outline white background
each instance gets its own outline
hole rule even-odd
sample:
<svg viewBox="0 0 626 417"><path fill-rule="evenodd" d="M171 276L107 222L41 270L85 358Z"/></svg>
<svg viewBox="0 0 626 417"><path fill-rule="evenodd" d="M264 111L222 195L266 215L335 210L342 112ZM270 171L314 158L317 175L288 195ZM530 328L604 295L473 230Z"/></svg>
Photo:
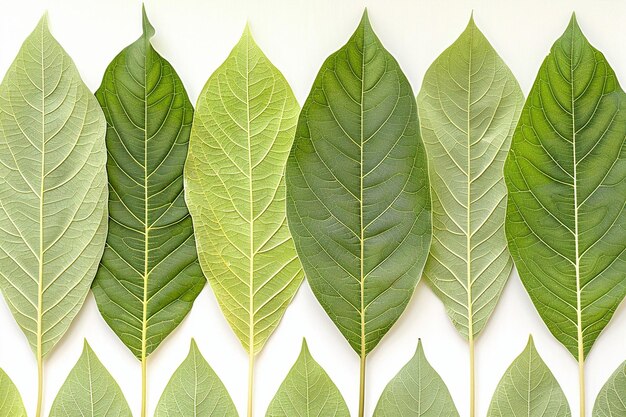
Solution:
<svg viewBox="0 0 626 417"><path fill-rule="evenodd" d="M427 67L463 31L473 9L476 22L518 78L523 92L527 94L542 60L566 26L574 9L585 34L607 57L622 82L626 84L626 2L619 0L474 0L273 0L269 1L213 0L155 0L145 3L156 32L153 45L176 67L194 104L207 78L228 55L248 20L257 42L289 81L300 103L304 102L314 78L324 59L348 40L367 5L373 26L386 47L398 60L417 94ZM141 34L141 2L125 0L4 1L0 3L0 74L4 74L24 40L47 8L52 33L72 56L88 86L95 92L106 67L116 54ZM423 340L427 357L445 380L463 417L468 416L468 392L467 345L450 323L440 302L422 281L404 315L368 359L367 414L371 415L382 389L413 354L419 337ZM323 365L344 395L352 413L356 415L358 396L358 358L320 307L305 282L277 330L257 360L255 406L255 416L263 416L272 397L298 355L302 337L306 337L315 358ZM503 372L523 349L531 332L539 351L556 376L569 399L574 417L578 415L577 363L547 331L514 272L487 327L477 342L478 417L486 414L492 394ZM208 285L198 298L189 316L149 359L149 408L151 416L165 384L188 352L190 339L194 336L202 352L228 388L242 416L245 412L247 391L247 356L223 317ZM56 393L79 356L85 337L121 386L135 414L139 415L141 386L139 362L104 323L90 294L78 318L45 362L45 410L50 407ZM34 415L36 396L36 362L28 344L4 302L0 300L0 366L12 377L22 394L30 415ZM626 308L621 307L590 353L587 364L588 416L596 395L607 378L626 357Z"/></svg>

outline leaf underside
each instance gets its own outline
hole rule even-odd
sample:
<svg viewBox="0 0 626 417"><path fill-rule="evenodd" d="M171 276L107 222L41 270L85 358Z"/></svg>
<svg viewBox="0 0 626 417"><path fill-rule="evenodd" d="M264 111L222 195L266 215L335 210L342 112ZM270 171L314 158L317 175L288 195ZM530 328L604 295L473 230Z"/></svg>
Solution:
<svg viewBox="0 0 626 417"><path fill-rule="evenodd" d="M172 376L165 389L156 408L155 417L188 417L192 416L213 417L237 417L238 413L228 392L219 378L203 357L194 340L192 340L189 354Z"/></svg>
<svg viewBox="0 0 626 417"><path fill-rule="evenodd" d="M346 403L339 390L321 366L314 360L309 351L306 341L303 341L302 350L296 362L279 388L268 409L265 417L306 417L313 416L336 417L350 417Z"/></svg>
<svg viewBox="0 0 626 417"><path fill-rule="evenodd" d="M599 393L593 409L593 417L611 417L626 416L626 362L623 362L609 378Z"/></svg>
<svg viewBox="0 0 626 417"><path fill-rule="evenodd" d="M525 350L515 359L503 376L496 389L488 412L487 417L571 417L571 412L567 400L559 384L536 350L532 338L530 338Z"/></svg>
<svg viewBox="0 0 626 417"><path fill-rule="evenodd" d="M626 294L626 244L624 226L626 222L626 113L624 109L625 98L614 73L603 55L588 43L573 16L571 23L544 61L524 107L505 166L505 177L509 193L506 224L509 247L522 280L541 317L555 337L579 360L584 358Z"/></svg>
<svg viewBox="0 0 626 417"><path fill-rule="evenodd" d="M85 340L83 353L60 389L50 411L50 417L75 417L79 415L83 417L132 417L131 411L121 390L117 383L99 360Z"/></svg>
<svg viewBox="0 0 626 417"><path fill-rule="evenodd" d="M459 417L458 412L447 387L444 382L427 360L420 340L415 355L388 384L382 394L374 413L374 417Z"/></svg>
<svg viewBox="0 0 626 417"><path fill-rule="evenodd" d="M416 105L411 87L396 61L384 48L375 34L366 15L347 44L328 58L321 68L300 116L294 145L287 166L287 212L291 231L308 280L317 299L355 351L364 356L373 349L401 315L413 293L426 259L431 236L430 200L425 152L420 137Z"/></svg>
<svg viewBox="0 0 626 417"><path fill-rule="evenodd" d="M0 417L27 417L26 411L20 394L13 382L4 371L0 368Z"/></svg>
<svg viewBox="0 0 626 417"><path fill-rule="evenodd" d="M437 58L425 75L423 86L417 98L423 138L428 156L433 210L433 241L424 271L427 281L443 302L452 321L459 332L467 338L470 332L475 337L481 332L494 309L511 272L513 263L508 251L504 227L506 208L506 187L503 176L503 168L513 132L524 102L523 94L512 73L477 27L472 19L463 34Z"/></svg>
<svg viewBox="0 0 626 417"><path fill-rule="evenodd" d="M106 139L108 155L107 167L110 193L109 206L110 217L106 248L93 287L98 308L108 324L137 358L147 357L180 323L187 314L205 282L198 262L191 219L184 201L183 184L183 168L186 157L193 113L193 109L180 79L170 64L155 51L150 42L154 31L144 12L144 33L138 40L123 50L108 66L96 95L103 108L108 124Z"/></svg>
<svg viewBox="0 0 626 417"><path fill-rule="evenodd" d="M199 97L191 135L189 157L185 166L186 198L193 218L201 265L228 322L246 350L257 354L277 326L304 277L286 222L284 173L286 161L292 143L299 106L287 82L279 71L262 52L246 28L240 40L224 63L211 75Z"/></svg>
<svg viewBox="0 0 626 417"><path fill-rule="evenodd" d="M105 120L97 101L83 82L72 60L50 33L45 15L34 31L25 41L0 86L0 179L0 251L0 286L15 318L37 355L45 356L63 336L85 300L104 248L107 226L107 190L106 185Z"/></svg>

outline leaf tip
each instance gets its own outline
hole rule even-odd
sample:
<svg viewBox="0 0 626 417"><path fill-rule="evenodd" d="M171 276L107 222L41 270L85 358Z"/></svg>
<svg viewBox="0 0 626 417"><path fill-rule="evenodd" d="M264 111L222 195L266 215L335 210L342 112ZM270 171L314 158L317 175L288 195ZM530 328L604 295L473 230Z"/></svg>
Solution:
<svg viewBox="0 0 626 417"><path fill-rule="evenodd" d="M148 18L146 11L145 4L142 4L142 24L144 38L145 37L149 39L155 34L155 30Z"/></svg>
<svg viewBox="0 0 626 417"><path fill-rule="evenodd" d="M367 27L371 27L371 23L370 22L367 8L364 8L364 12L363 12L360 24L360 26Z"/></svg>
<svg viewBox="0 0 626 417"><path fill-rule="evenodd" d="M49 32L48 16L48 12L46 9L42 15L38 23L38 27L39 27L45 30L45 31Z"/></svg>
<svg viewBox="0 0 626 417"><path fill-rule="evenodd" d="M306 338L303 337L301 349L302 354L303 353L309 353L308 342L307 344Z"/></svg>

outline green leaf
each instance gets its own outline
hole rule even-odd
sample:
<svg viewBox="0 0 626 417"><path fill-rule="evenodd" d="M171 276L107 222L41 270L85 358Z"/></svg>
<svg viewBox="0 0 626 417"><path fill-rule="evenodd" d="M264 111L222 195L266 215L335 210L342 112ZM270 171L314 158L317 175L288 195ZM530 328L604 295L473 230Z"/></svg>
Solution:
<svg viewBox="0 0 626 417"><path fill-rule="evenodd" d="M623 362L618 368L610 377L599 393L594 406L593 413L593 417L611 417L626 416L626 362Z"/></svg>
<svg viewBox="0 0 626 417"><path fill-rule="evenodd" d="M426 156L420 136L415 99L409 83L395 59L384 48L375 34L365 13L357 29L346 45L329 57L323 64L301 113L294 145L287 166L287 210L290 228L309 283L319 302L354 349L363 357L373 349L401 315L413 293L425 262L431 237L430 202Z"/></svg>
<svg viewBox="0 0 626 417"><path fill-rule="evenodd" d="M506 226L509 247L522 281L540 315L552 333L581 363L626 294L626 240L623 233L626 220L626 126L625 95L605 57L586 40L573 16L568 27L544 61L522 112L505 166L505 177L509 193Z"/></svg>
<svg viewBox="0 0 626 417"><path fill-rule="evenodd" d="M420 340L414 356L389 383L383 392L374 413L374 417L458 417L459 415L448 389L444 382L427 360Z"/></svg>
<svg viewBox="0 0 626 417"><path fill-rule="evenodd" d="M83 353L60 389L50 411L50 417L74 417L78 415L82 417L132 417L129 407L119 386L97 357L85 340Z"/></svg>
<svg viewBox="0 0 626 417"><path fill-rule="evenodd" d="M508 251L504 227L506 208L506 187L503 175L503 168L513 132L524 102L523 94L514 76L475 24L472 17L466 29L456 41L438 57L426 73L422 88L417 98L423 138L428 156L433 209L433 241L423 273L427 281L444 304L451 319L458 331L467 338L477 336L485 326L496 305L510 274L513 263Z"/></svg>
<svg viewBox="0 0 626 417"><path fill-rule="evenodd" d="M64 334L83 304L92 282L104 248L107 226L107 205L105 136L105 120L97 101L83 82L72 60L49 32L45 14L33 32L25 41L0 86L0 179L0 251L0 286L15 318L39 359L47 355Z"/></svg>
<svg viewBox="0 0 626 417"><path fill-rule="evenodd" d="M180 79L170 64L154 50L149 40L155 32L143 11L143 35L119 54L108 67L96 95L103 108L108 124L106 139L108 154L107 170L109 179L109 231L106 248L93 288L98 308L108 324L137 358L146 358L176 328L187 314L205 282L198 262L191 220L184 199L182 174L187 152L193 109Z"/></svg>
<svg viewBox="0 0 626 417"><path fill-rule="evenodd" d="M192 340L189 354L172 376L163 393L156 408L155 417L188 417L192 416L213 417L237 417L238 414L232 400L222 382L203 357L194 340Z"/></svg>
<svg viewBox="0 0 626 417"><path fill-rule="evenodd" d="M244 347L253 355L260 351L278 324L303 279L303 272L286 224L284 173L286 161L292 143L299 106L287 82L257 45L246 27L242 37L224 63L211 75L199 97L193 124L188 161L185 168L186 196L194 222L201 264L227 320Z"/></svg>
<svg viewBox="0 0 626 417"><path fill-rule="evenodd" d="M567 417L571 416L570 408L563 392L557 381L536 350L531 336L526 348L513 362L507 370L500 381L493 396L487 417Z"/></svg>
<svg viewBox="0 0 626 417"><path fill-rule="evenodd" d="M4 371L0 368L0 417L27 417L26 411L20 394L13 382Z"/></svg>
<svg viewBox="0 0 626 417"><path fill-rule="evenodd" d="M275 395L268 408L266 417L304 417L313 416L336 417L351 417L343 397L324 369L314 360L309 351L306 341L303 340L301 353Z"/></svg>

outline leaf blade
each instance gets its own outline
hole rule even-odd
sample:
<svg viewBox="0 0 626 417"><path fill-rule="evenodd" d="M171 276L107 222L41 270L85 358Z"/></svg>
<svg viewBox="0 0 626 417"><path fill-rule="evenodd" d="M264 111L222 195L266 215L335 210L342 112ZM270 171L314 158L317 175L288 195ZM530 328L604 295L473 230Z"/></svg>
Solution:
<svg viewBox="0 0 626 417"><path fill-rule="evenodd" d="M17 388L12 381L4 371L0 368L0 416L5 417L27 417L26 411L20 394Z"/></svg>
<svg viewBox="0 0 626 417"><path fill-rule="evenodd" d="M565 33L556 42L542 65L522 113L505 166L505 176L509 193L506 227L510 250L522 280L541 317L557 340L565 346L576 359L583 361L626 293L626 283L623 279L626 268L626 248L621 227L626 221L626 180L626 118L624 93L605 57L586 40L573 16Z"/></svg>
<svg viewBox="0 0 626 417"><path fill-rule="evenodd" d="M496 389L487 416L488 417L571 417L571 412L567 400L559 384L536 350L531 336L523 352L514 360L501 379Z"/></svg>
<svg viewBox="0 0 626 417"><path fill-rule="evenodd" d="M132 417L131 411L119 386L98 358L87 342L85 340L83 353L61 387L51 407L50 417L71 417L76 416L77 410L82 417Z"/></svg>
<svg viewBox="0 0 626 417"><path fill-rule="evenodd" d="M267 410L266 417L301 417L314 416L337 417L349 417L350 415L344 399L336 386L325 371L314 359L311 355L305 340L303 340L301 352L299 356L272 400Z"/></svg>
<svg viewBox="0 0 626 417"><path fill-rule="evenodd" d="M185 417L192 416L215 417L237 417L238 413L228 392L218 376L206 361L199 350L194 340L192 338L189 354L172 376L165 389L160 399L155 412L155 417Z"/></svg>
<svg viewBox="0 0 626 417"><path fill-rule="evenodd" d="M290 228L308 280L317 299L356 352L364 356L375 347L403 312L413 292L426 259L431 233L429 192L424 149L420 139L415 100L409 83L394 58L386 51L373 31L365 13L362 20L349 42L327 59L319 73L301 113L295 141L287 166L287 209ZM352 71L358 67L361 79Z"/></svg>
<svg viewBox="0 0 626 417"><path fill-rule="evenodd" d="M425 355L420 341L414 356L385 387L374 412L374 417L458 417L459 415L453 400L445 383L428 361Z"/></svg>
<svg viewBox="0 0 626 417"><path fill-rule="evenodd" d="M107 200L104 139L105 121L97 101L84 83L71 59L51 34L44 15L35 29L24 42L0 86L0 173L5 180L0 185L0 286L14 316L37 356L45 357L65 333L85 300L103 250L106 233Z"/></svg>
<svg viewBox="0 0 626 417"><path fill-rule="evenodd" d="M193 109L183 85L174 68L152 46L150 39L155 33L143 9L143 22L144 31L141 37L122 51L108 66L96 95L103 108L108 123L107 142L110 198L109 203L110 214L107 244L93 287L97 305L106 322L137 358L149 356L180 323L187 314L205 282L198 262L191 219L184 200L182 172L188 145Z"/></svg>
<svg viewBox="0 0 626 417"><path fill-rule="evenodd" d="M254 41L247 26L240 40L224 63L212 74L199 97L191 135L189 157L185 166L186 196L194 222L201 264L228 322L246 350L255 353L259 352L278 324L304 277L287 226L284 206L285 190L283 175L285 163L292 141L299 106L287 82Z"/></svg>
<svg viewBox="0 0 626 417"><path fill-rule="evenodd" d="M598 394L593 410L593 417L610 417L626 415L626 362L623 362L609 378Z"/></svg>
<svg viewBox="0 0 626 417"><path fill-rule="evenodd" d="M428 157L433 206L433 241L424 270L425 279L443 302L450 318L459 332L466 337L479 335L494 310L514 264L508 252L504 226L506 207L506 187L503 174L504 162L524 100L522 92L513 74L475 24L472 18L465 30L454 43L439 56L426 73L423 85L417 99L424 141Z"/></svg>

